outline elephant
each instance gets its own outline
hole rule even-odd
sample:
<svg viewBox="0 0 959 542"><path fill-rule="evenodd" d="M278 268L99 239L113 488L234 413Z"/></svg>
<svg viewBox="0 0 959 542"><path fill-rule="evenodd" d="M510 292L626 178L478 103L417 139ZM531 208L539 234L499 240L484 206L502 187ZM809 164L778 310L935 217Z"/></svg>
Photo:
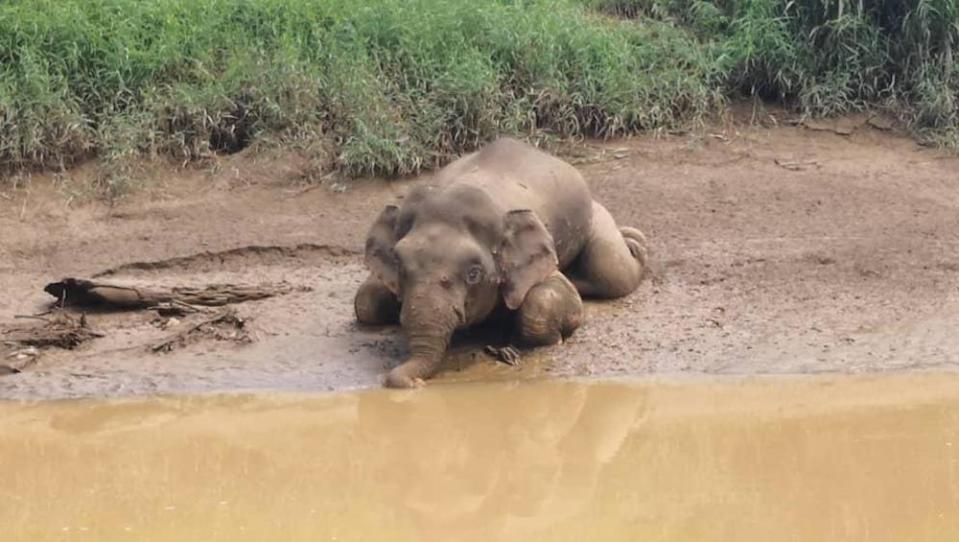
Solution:
<svg viewBox="0 0 959 542"><path fill-rule="evenodd" d="M410 359L390 370L385 386L401 388L418 387L438 371L454 331L486 321L495 311L505 310L513 317L516 342L533 347L561 343L583 323L583 298L619 298L638 289L647 268L647 240L637 228L618 227L610 213L592 198L586 182L576 168L558 158L518 140L502 137L438 170L430 181L409 191L398 205L386 205L370 228L365 243L365 261L370 273L357 292L353 303L358 322L375 325L400 324L408 341Z"/></svg>

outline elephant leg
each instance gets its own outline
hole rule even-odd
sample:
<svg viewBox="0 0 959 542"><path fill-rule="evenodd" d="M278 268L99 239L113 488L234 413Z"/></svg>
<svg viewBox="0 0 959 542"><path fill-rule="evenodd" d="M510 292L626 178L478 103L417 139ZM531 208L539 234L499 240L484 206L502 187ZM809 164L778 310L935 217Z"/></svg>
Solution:
<svg viewBox="0 0 959 542"><path fill-rule="evenodd" d="M619 228L610 214L603 206L594 201L592 230L586 245L571 269L572 280L580 294L585 297L616 298L628 295L638 287L646 272L647 260L647 245L645 237L638 229L626 227Z"/></svg>
<svg viewBox="0 0 959 542"><path fill-rule="evenodd" d="M358 321L365 324L376 325L398 324L401 306L400 302L390 290L371 274L357 291L354 302L355 313Z"/></svg>
<svg viewBox="0 0 959 542"><path fill-rule="evenodd" d="M581 298L574 285L560 271L555 271L547 279L530 289L517 313L516 330L519 339L524 345L541 346L556 344L568 337L580 326L583 320L583 306Z"/></svg>

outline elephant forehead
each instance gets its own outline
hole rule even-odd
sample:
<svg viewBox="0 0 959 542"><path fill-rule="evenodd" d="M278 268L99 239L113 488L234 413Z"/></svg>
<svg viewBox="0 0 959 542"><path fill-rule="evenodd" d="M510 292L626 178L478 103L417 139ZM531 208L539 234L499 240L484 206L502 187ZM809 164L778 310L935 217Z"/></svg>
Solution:
<svg viewBox="0 0 959 542"><path fill-rule="evenodd" d="M468 184L453 184L445 190L432 192L419 203L418 207L417 218L440 221L452 224L465 224L469 226L479 226L487 228L494 228L499 225L502 213L488 193L482 189Z"/></svg>
<svg viewBox="0 0 959 542"><path fill-rule="evenodd" d="M442 190L434 191L430 192L426 198L426 201L441 205L448 206L454 203L458 203L468 209L492 205L494 202L486 190L475 185L463 182L454 182Z"/></svg>
<svg viewBox="0 0 959 542"><path fill-rule="evenodd" d="M408 269L420 266L433 266L444 263L460 262L481 257L482 249L467 231L448 227L421 227L415 229L406 237L397 243L395 249L397 254L406 265Z"/></svg>

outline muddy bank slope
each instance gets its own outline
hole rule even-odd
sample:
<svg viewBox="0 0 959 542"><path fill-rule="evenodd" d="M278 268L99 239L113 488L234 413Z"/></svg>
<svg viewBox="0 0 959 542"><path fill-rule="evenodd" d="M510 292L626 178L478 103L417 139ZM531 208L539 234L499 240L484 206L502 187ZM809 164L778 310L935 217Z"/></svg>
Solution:
<svg viewBox="0 0 959 542"><path fill-rule="evenodd" d="M863 124L850 135L792 127L727 129L714 135L594 144L580 167L599 199L621 223L639 227L649 235L655 261L651 279L628 300L589 304L587 324L566 345L527 353L523 368L495 364L467 340L453 355L439 381L560 375L679 373L727 374L856 372L959 367L959 209L959 161ZM108 271L108 280L155 285L286 282L292 293L236 306L246 325L241 332L205 332L163 354L152 353L150 346L197 320L157 321L153 314L88 314L89 324L106 335L70 351L48 350L31 359L21 357L22 373L0 377L0 397L14 398L254 389L320 390L378 386L383 372L403 358L404 344L395 329L360 329L352 321L352 294L365 274L359 252L366 228L379 209L418 181L370 181L310 188L293 183L304 165L292 156L224 157L215 170L165 172L153 187L112 207L76 204L70 200L71 183L34 179L27 189L3 193L0 208L0 326L25 325L13 316L40 312L47 300L43 284L65 276L92 276Z"/></svg>

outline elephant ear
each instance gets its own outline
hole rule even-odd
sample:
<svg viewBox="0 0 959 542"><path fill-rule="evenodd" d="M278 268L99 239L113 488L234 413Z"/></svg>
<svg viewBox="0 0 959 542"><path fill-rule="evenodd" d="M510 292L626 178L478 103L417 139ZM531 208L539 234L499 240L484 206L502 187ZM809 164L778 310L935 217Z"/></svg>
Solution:
<svg viewBox="0 0 959 542"><path fill-rule="evenodd" d="M394 249L397 239L396 227L399 208L395 205L387 205L380 214L372 226L367 236L365 247L365 260L368 267L375 276L394 294L399 295L399 262Z"/></svg>
<svg viewBox="0 0 959 542"><path fill-rule="evenodd" d="M514 210L507 213L505 219L504 238L496 255L502 283L502 294L508 308L513 311L520 307L530 289L547 278L551 273L558 269L558 261L552 237L538 217L530 210Z"/></svg>

